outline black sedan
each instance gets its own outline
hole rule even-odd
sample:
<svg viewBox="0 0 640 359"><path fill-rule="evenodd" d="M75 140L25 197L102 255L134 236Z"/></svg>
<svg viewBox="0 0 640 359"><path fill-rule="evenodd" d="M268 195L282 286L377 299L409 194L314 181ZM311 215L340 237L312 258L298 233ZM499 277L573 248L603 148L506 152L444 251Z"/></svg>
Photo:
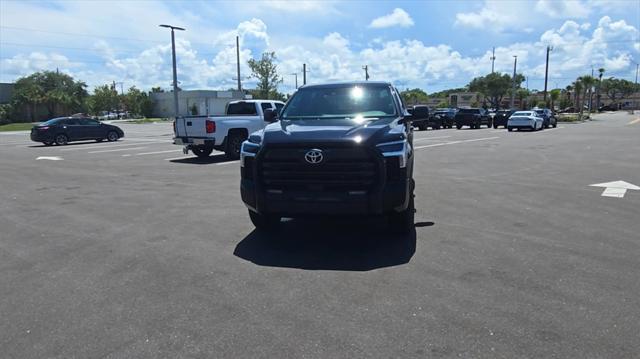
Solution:
<svg viewBox="0 0 640 359"><path fill-rule="evenodd" d="M497 126L503 126L506 128L509 117L517 110L501 110L497 111L493 119L493 126L495 130L499 127Z"/></svg>
<svg viewBox="0 0 640 359"><path fill-rule="evenodd" d="M59 118L55 118L35 126L31 129L31 141L40 142L48 146L53 144L64 145L72 141L91 140L95 140L99 142L104 140L115 141L124 136L124 132L118 127L111 125L102 123L96 119L77 117L63 117Z"/></svg>

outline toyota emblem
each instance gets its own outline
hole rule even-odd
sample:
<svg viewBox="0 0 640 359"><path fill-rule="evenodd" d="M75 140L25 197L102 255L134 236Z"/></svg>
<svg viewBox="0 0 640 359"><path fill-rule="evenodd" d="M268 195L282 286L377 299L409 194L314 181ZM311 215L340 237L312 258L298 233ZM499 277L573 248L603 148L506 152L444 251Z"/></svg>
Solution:
<svg viewBox="0 0 640 359"><path fill-rule="evenodd" d="M305 153L305 160L309 163L313 164L317 164L323 161L323 155L322 150L318 149L311 149Z"/></svg>

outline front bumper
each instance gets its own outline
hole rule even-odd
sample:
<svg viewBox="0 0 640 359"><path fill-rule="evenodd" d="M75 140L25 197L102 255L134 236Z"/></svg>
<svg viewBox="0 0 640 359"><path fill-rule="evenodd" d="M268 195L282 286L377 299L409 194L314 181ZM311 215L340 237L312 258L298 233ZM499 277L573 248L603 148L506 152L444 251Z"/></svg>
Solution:
<svg viewBox="0 0 640 359"><path fill-rule="evenodd" d="M53 141L53 136L51 133L47 132L31 132L30 137L31 140L35 142L52 141Z"/></svg>
<svg viewBox="0 0 640 359"><path fill-rule="evenodd" d="M407 209L411 183L409 179L385 183L381 191L348 191L276 190L261 190L254 180L242 179L240 188L242 200L249 209L255 212L267 214L273 214L285 217L296 217L316 215L328 216L359 215L378 215Z"/></svg>

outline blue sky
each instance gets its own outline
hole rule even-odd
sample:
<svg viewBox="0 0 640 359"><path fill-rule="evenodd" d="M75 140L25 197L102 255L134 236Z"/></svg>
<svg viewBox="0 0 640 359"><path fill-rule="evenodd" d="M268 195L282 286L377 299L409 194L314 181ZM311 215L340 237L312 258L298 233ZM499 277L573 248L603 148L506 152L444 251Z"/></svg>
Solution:
<svg viewBox="0 0 640 359"><path fill-rule="evenodd" d="M512 72L513 55L518 55L518 70L529 78L529 88L543 88L545 47L553 45L550 64L550 87L564 87L579 75L591 73L591 68L605 67L607 75L635 80L636 63L640 61L640 1L595 0L467 1L236 1L232 2L192 1L58 1L32 2L1 0L0 5L0 81L9 82L38 70L60 70L88 83L91 87L113 81L146 89L154 86L169 87L171 82L170 34L156 25L163 23L186 27L188 31L177 33L177 48L180 85L186 89L227 89L235 85L235 35L241 36L243 84L247 89L255 84L246 65L246 59L259 57L263 51L275 51L279 61L279 70L284 79L280 89L286 92L293 91L295 72L301 81L302 64L307 62L309 82L360 79L364 77L363 65L369 65L371 79L392 81L401 88L420 87L430 92L466 85L473 77L487 74L491 69L491 48L496 47L496 71Z"/></svg>

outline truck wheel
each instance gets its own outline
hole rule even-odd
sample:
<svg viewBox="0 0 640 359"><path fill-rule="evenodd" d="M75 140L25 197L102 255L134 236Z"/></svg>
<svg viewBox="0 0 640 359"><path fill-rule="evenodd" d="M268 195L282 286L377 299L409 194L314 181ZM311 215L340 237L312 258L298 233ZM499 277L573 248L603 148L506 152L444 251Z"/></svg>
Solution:
<svg viewBox="0 0 640 359"><path fill-rule="evenodd" d="M414 226L415 209L414 205L413 190L410 195L409 205L404 211L400 212L394 212L388 216L388 222L390 231L394 233L399 234L405 235L411 232Z"/></svg>
<svg viewBox="0 0 640 359"><path fill-rule="evenodd" d="M209 146L198 146L196 147L191 147L192 152L198 157L201 158L205 158L209 156L212 152L213 151L213 147Z"/></svg>
<svg viewBox="0 0 640 359"><path fill-rule="evenodd" d="M231 133L227 139L226 143L225 154L227 158L231 160L235 160L240 158L240 154L242 143L246 138L242 133L235 132L237 133Z"/></svg>
<svg viewBox="0 0 640 359"><path fill-rule="evenodd" d="M258 230L267 231L272 231L276 230L280 223L281 217L272 215L261 214L248 210L251 221Z"/></svg>

